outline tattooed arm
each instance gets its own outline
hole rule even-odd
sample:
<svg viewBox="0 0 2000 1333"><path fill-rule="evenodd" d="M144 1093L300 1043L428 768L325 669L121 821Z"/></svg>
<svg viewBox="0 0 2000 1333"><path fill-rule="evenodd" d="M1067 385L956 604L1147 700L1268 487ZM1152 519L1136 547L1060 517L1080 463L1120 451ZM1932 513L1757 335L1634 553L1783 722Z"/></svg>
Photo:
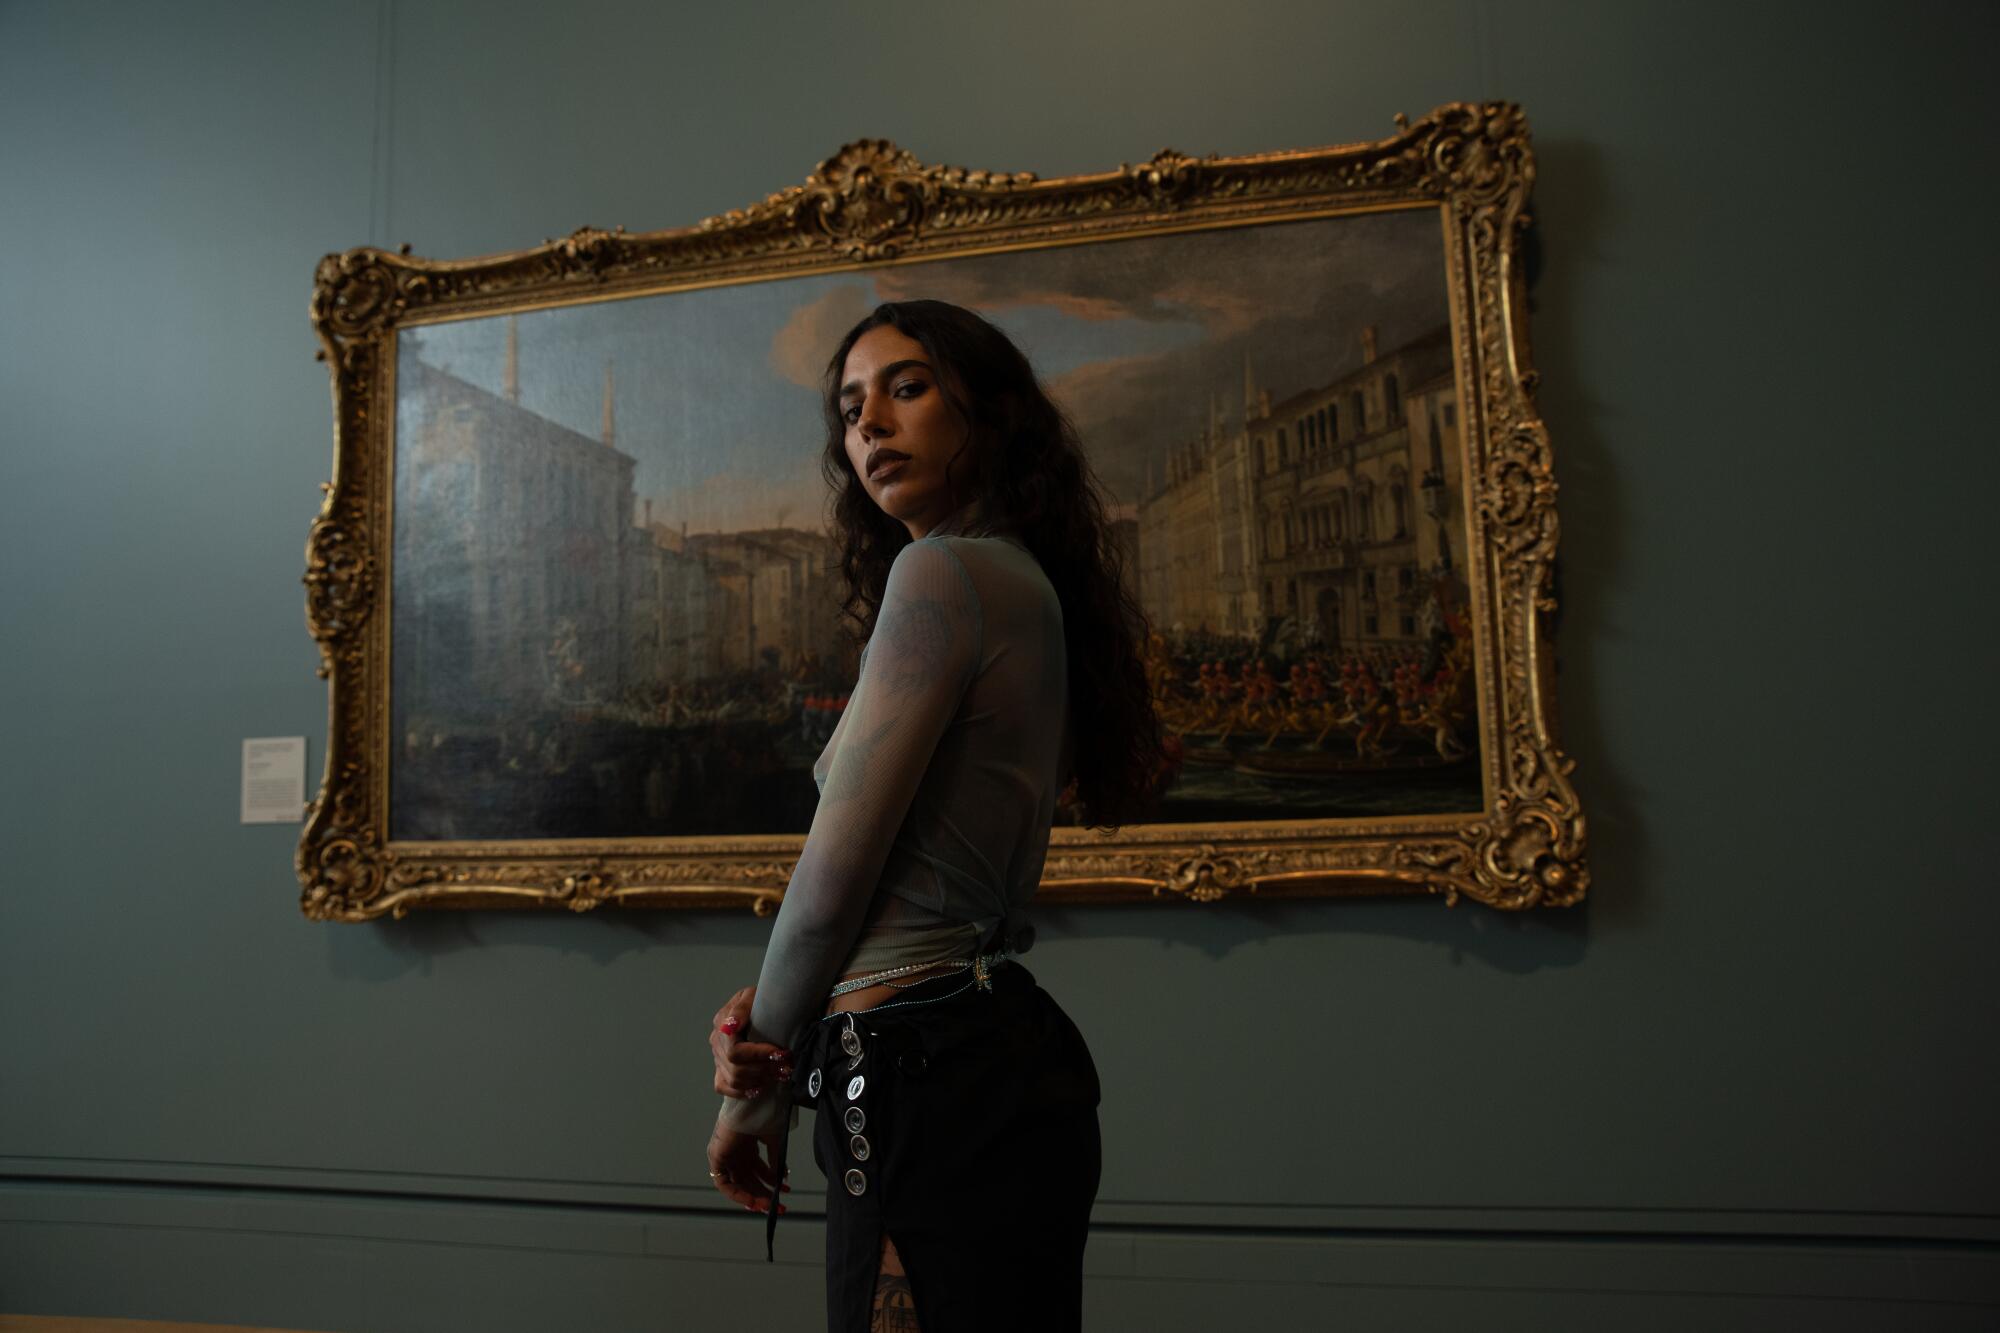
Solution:
<svg viewBox="0 0 2000 1333"><path fill-rule="evenodd" d="M980 660L982 630L978 600L971 578L947 541L919 540L900 551L891 567L878 617L804 848L779 909L756 989L749 1038L789 1047L824 1010L826 997L852 950L891 848L940 739L951 722ZM749 1134L782 1130L790 1113L781 1096L724 1102L723 1123Z"/></svg>

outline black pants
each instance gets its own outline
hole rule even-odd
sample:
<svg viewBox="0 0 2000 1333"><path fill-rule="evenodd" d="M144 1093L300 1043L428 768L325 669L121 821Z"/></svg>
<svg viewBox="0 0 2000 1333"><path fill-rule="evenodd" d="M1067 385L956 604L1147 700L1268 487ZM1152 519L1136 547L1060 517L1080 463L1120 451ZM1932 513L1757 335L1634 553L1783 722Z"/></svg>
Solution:
<svg viewBox="0 0 2000 1333"><path fill-rule="evenodd" d="M861 1333L869 1327L884 1234L892 1240L904 1266L922 1333L965 1333L972 1330L1077 1330L1081 1320L1082 1258L1100 1173L1097 1075L1086 1045L1067 1015L1018 963L995 967L990 991L969 983L970 973L950 974L914 985L899 998L920 1003L831 1016L817 1023L800 1050L794 1080L815 1106L814 1159L828 1180L827 1273L830 1333Z"/></svg>

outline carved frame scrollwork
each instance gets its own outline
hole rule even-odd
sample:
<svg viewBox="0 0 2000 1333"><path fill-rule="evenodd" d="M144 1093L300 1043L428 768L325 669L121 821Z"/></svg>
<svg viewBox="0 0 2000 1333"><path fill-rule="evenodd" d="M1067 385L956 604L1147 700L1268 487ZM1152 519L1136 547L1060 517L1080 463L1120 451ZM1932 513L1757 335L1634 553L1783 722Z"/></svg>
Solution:
<svg viewBox="0 0 2000 1333"><path fill-rule="evenodd" d="M306 617L330 692L326 770L295 855L303 911L313 919L355 921L430 907L748 906L765 915L780 901L803 837L397 845L387 840L389 458L396 328L406 318L495 312L739 278L783 275L897 259L1411 205L1439 205L1444 221L1456 357L1464 387L1471 587L1485 805L1479 814L1267 824L1148 825L1107 835L1063 827L1054 831L1041 894L1045 901L1101 902L1427 893L1509 909L1576 904L1589 886L1584 818L1555 729L1549 620L1558 529L1551 440L1536 410L1521 255L1535 166L1526 118L1516 105L1447 104L1376 143L1230 157L1164 153L1114 171L1053 179L927 165L885 140L849 143L796 187L691 227L639 234L586 228L529 250L463 261L431 261L367 247L325 257L316 271L310 314L333 383L334 471L306 544Z"/></svg>

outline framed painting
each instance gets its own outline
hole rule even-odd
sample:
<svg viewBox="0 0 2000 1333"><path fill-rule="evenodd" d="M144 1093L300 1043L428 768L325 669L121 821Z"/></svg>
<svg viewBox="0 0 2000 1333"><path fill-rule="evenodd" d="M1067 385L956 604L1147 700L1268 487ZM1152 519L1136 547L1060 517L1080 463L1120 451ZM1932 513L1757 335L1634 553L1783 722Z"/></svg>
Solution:
<svg viewBox="0 0 2000 1333"><path fill-rule="evenodd" d="M776 906L813 815L812 768L855 680L859 646L842 617L820 454L819 376L841 334L880 301L928 295L978 309L1019 342L1078 429L1109 503L1134 590L1151 623L1148 670L1176 767L1155 823L1095 832L1057 815L1041 894L1069 902L1427 892L1509 908L1576 903L1587 890L1584 820L1556 734L1548 625L1557 531L1551 446L1532 399L1521 256L1534 163L1524 115L1510 104L1447 105L1377 143L1200 160L1171 152L1100 174L1051 179L930 166L882 140L849 144L796 187L693 227L636 234L585 229L532 250L440 262L369 248L326 257L316 275L311 315L335 389L334 475L307 542L307 616L329 683L328 765L295 858L308 916L353 921L425 907Z"/></svg>

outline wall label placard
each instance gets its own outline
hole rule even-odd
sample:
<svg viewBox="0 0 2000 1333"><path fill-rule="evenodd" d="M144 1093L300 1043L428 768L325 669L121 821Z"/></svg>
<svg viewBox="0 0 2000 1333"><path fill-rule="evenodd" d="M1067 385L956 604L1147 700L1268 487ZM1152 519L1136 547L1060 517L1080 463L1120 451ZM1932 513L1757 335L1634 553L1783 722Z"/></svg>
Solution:
<svg viewBox="0 0 2000 1333"><path fill-rule="evenodd" d="M275 738L246 738L242 745L241 818L243 824L264 823L299 823L303 819L304 806L306 742L304 737L279 737Z"/></svg>

